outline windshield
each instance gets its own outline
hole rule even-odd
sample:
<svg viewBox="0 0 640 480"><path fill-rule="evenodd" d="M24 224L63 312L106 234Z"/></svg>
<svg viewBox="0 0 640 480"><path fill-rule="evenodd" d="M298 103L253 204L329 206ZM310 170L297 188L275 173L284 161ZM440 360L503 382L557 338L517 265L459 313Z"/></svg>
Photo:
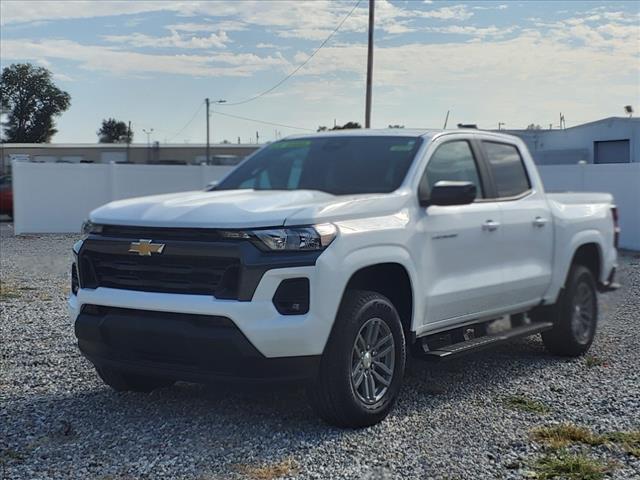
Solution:
<svg viewBox="0 0 640 480"><path fill-rule="evenodd" d="M344 137L328 136L324 137L277 141L259 151L243 163L214 188L217 190L246 189L267 190L295 190L306 189L322 191L337 195L368 193L388 193L397 189L402 182L420 144L420 138L393 136L352 136Z"/></svg>

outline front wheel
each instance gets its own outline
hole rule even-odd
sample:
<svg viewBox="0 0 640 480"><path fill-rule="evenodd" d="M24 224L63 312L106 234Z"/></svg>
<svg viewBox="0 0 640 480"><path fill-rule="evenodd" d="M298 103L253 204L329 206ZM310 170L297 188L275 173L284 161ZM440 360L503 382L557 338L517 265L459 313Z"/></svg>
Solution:
<svg viewBox="0 0 640 480"><path fill-rule="evenodd" d="M598 317L597 290L594 277L589 269L581 265L572 265L566 285L555 304L532 314L533 320L551 320L554 324L553 328L542 333L543 342L548 351L556 355L567 356L578 356L584 354L590 347L595 336Z"/></svg>
<svg viewBox="0 0 640 480"><path fill-rule="evenodd" d="M385 297L375 292L352 290L347 292L323 356L318 376L309 386L308 391L311 403L318 415L328 423L342 427L360 428L378 423L387 416L394 404L402 384L406 359L406 344L399 316L393 304Z"/></svg>

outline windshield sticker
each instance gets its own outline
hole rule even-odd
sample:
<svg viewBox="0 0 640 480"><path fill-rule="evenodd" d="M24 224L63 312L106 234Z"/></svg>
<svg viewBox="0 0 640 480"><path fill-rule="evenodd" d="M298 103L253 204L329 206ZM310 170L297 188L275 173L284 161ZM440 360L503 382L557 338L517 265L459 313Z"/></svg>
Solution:
<svg viewBox="0 0 640 480"><path fill-rule="evenodd" d="M272 149L284 149L299 148L303 148L310 147L312 141L308 140L290 140L288 141L282 141L274 143L269 147Z"/></svg>
<svg viewBox="0 0 640 480"><path fill-rule="evenodd" d="M395 145L390 146L390 151L399 152L407 152L412 150L415 144L415 140L411 140L403 144Z"/></svg>

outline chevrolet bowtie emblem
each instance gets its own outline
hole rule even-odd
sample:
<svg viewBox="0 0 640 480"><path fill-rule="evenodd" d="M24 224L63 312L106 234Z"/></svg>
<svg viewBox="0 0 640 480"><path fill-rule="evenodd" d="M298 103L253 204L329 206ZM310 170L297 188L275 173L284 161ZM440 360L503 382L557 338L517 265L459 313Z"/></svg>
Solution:
<svg viewBox="0 0 640 480"><path fill-rule="evenodd" d="M161 254L166 244L156 244L152 243L152 240L142 239L137 242L131 242L129 250L130 253L137 253L141 256L149 256L153 253Z"/></svg>

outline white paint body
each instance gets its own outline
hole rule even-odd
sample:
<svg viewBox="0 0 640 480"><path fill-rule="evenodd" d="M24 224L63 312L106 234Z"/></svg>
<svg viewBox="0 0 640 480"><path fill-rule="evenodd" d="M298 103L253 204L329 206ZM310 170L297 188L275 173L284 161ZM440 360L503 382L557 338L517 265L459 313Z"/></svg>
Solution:
<svg viewBox="0 0 640 480"><path fill-rule="evenodd" d="M70 316L74 321L83 303L145 310L226 316L234 321L255 347L268 357L281 357L322 354L346 286L353 274L363 268L382 263L395 263L404 267L410 279L413 299L412 332L419 337L478 319L525 311L544 302L553 304L563 286L575 251L585 243L596 243L601 255L600 282L605 282L616 261L616 251L613 245L614 226L611 216L612 196L608 194L546 194L534 164L523 142L516 137L476 131L436 132L419 132L425 140L400 188L391 193L339 196L313 191L257 191L253 190L194 192L146 197L112 202L92 212L90 218L95 223L159 227L245 228L286 225L305 225L331 222L339 228L337 236L312 267L272 269L266 272L250 302L217 299L212 296L156 293L99 288L83 289L69 299ZM417 194L418 183L432 153L443 141L480 138L514 144L519 148L531 181L531 191L520 199L506 201L485 200L462 206L419 206ZM310 312L304 315L280 315L271 302L281 279L308 276L311 285ZM364 131L358 135L407 135L412 131L386 132ZM500 225L490 232L482 226L489 220Z"/></svg>

